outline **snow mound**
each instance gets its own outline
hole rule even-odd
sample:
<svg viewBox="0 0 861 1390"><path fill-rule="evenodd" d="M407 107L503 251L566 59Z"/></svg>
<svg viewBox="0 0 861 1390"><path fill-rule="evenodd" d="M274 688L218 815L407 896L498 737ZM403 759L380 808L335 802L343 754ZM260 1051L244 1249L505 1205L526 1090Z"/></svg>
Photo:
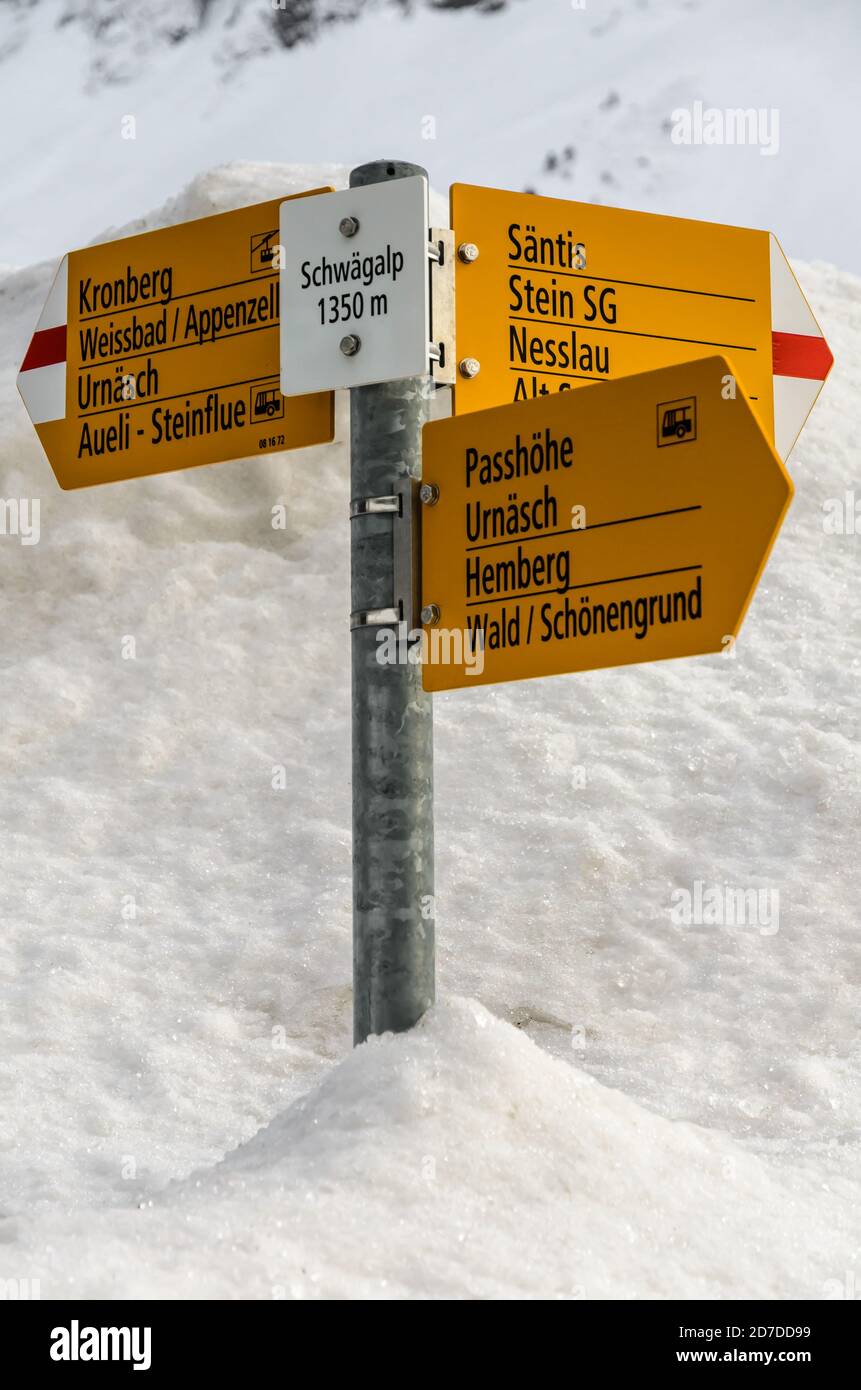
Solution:
<svg viewBox="0 0 861 1390"><path fill-rule="evenodd" d="M214 1168L173 1186L139 1210L88 1217L86 1242L71 1220L56 1226L31 1251L28 1267L39 1272L45 1297L63 1295L53 1270L77 1250L78 1274L68 1282L76 1296L305 1298L437 1296L587 1298L734 1296L757 1298L819 1295L842 1243L836 1234L823 1234L841 1203L809 1184L794 1184L731 1141L687 1124L669 1122L539 1050L520 1030L495 1018L474 1000L452 999L436 1007L411 1034L371 1040L334 1068L319 1087Z"/></svg>

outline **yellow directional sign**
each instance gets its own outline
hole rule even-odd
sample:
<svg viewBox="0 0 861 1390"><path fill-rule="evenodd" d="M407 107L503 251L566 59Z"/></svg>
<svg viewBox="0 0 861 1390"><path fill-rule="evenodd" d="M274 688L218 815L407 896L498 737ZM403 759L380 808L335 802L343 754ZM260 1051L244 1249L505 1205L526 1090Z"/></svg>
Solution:
<svg viewBox="0 0 861 1390"><path fill-rule="evenodd" d="M728 361L716 356L583 389L431 423L423 431L423 483L432 500L422 508L422 578L424 687L433 691L726 650L735 638L793 493L789 476L741 392L735 392Z"/></svg>
<svg viewBox="0 0 861 1390"><path fill-rule="evenodd" d="M457 184L451 189L451 217L459 252L456 268L457 354L461 367L453 404L457 415L699 358L712 351L723 353L782 458L788 455L831 366L831 353L775 237L767 232Z"/></svg>
<svg viewBox="0 0 861 1390"><path fill-rule="evenodd" d="M63 259L19 375L19 390L61 487L73 488L326 442L333 436L333 396L326 392L285 401L279 390L279 211L283 198L72 252Z"/></svg>

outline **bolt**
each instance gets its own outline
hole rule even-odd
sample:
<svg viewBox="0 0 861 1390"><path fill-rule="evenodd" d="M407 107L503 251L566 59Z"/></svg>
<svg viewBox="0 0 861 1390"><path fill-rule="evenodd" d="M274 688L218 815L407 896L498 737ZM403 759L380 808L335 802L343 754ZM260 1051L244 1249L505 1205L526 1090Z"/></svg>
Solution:
<svg viewBox="0 0 861 1390"><path fill-rule="evenodd" d="M459 244L457 251L458 256L461 262L466 263L471 263L477 260L479 256L479 248L475 243L469 242L464 242Z"/></svg>
<svg viewBox="0 0 861 1390"><path fill-rule="evenodd" d="M347 334L340 341L340 350L346 356L352 356L357 354L361 347L361 340L359 336L354 334Z"/></svg>
<svg viewBox="0 0 861 1390"><path fill-rule="evenodd" d="M440 609L434 602L425 606L421 609L420 618L422 623L429 626L434 625L439 622L441 614Z"/></svg>
<svg viewBox="0 0 861 1390"><path fill-rule="evenodd" d="M359 229L360 225L358 218L351 216L346 216L339 222L339 230L343 236L349 238L355 236Z"/></svg>
<svg viewBox="0 0 861 1390"><path fill-rule="evenodd" d="M422 503L427 506L431 506L435 505L439 498L439 489L437 485L432 483L423 483L420 488L419 496Z"/></svg>
<svg viewBox="0 0 861 1390"><path fill-rule="evenodd" d="M459 370L462 376L466 378L473 378L479 374L480 370L480 363L475 357L465 357L459 361Z"/></svg>

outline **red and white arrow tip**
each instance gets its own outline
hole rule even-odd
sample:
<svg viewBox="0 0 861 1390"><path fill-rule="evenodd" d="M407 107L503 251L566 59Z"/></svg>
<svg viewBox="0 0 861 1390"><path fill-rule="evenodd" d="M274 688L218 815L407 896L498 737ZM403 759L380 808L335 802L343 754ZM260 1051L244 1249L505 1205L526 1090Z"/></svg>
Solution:
<svg viewBox="0 0 861 1390"><path fill-rule="evenodd" d="M770 234L770 261L775 448L782 460L788 457L815 402L833 363L833 355L776 237Z"/></svg>
<svg viewBox="0 0 861 1390"><path fill-rule="evenodd" d="M66 411L66 359L68 256L64 256L56 275L19 373L17 380L18 389L31 420L36 424L64 418Z"/></svg>

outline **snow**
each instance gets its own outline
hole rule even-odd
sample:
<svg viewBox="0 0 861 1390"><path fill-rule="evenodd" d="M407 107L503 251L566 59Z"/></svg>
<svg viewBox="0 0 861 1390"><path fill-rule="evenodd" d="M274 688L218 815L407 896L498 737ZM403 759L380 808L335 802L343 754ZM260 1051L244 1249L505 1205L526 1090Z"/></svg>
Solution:
<svg viewBox="0 0 861 1390"><path fill-rule="evenodd" d="M502 11L435 11L424 5L371 4L358 22L328 25L315 43L285 50L274 37L272 8L252 0L212 0L198 28L192 0L153 0L125 7L101 0L79 0L75 7L46 0L32 7L0 6L0 261L23 264L70 249L159 205L202 169L234 160L354 164L395 154L427 165L435 187L470 182L773 229L789 254L861 271L856 230L859 219L856 89L861 14L855 0L615 0L511 0ZM670 136L674 111L702 107L752 110L778 114L778 152L769 156L754 145L677 145ZM190 29L184 42L170 42L170 34Z"/></svg>
<svg viewBox="0 0 861 1390"><path fill-rule="evenodd" d="M861 968L854 866L859 808L854 705L858 677L857 536L825 534L823 505L857 485L861 280L826 266L795 266L838 363L791 459L797 494L734 654L449 694L436 699L439 1006L416 1035L375 1042L351 1054L347 506L344 400L334 446L61 494L13 389L14 375L52 273L50 263L0 277L0 496L41 499L40 543L0 537L4 623L4 886L0 1274L41 1278L43 1296L562 1296L823 1296L855 1273L861 1240L857 996ZM326 181L334 170L235 166L205 175L140 225L155 225ZM779 891L779 931L674 925L673 892L697 883ZM287 531L271 528L272 507L287 504Z"/></svg>
<svg viewBox="0 0 861 1390"><path fill-rule="evenodd" d="M25 1247L28 1267L59 1296L254 1298L542 1297L568 1299L685 1296L762 1298L808 1294L845 1260L845 1189L826 1193L809 1177L775 1168L723 1135L664 1119L554 1058L474 1001L453 999L439 1005L410 1036L374 1039L336 1066L317 1088L217 1165L150 1199L141 1208L88 1215L86 1243L47 1216L38 1219Z"/></svg>

